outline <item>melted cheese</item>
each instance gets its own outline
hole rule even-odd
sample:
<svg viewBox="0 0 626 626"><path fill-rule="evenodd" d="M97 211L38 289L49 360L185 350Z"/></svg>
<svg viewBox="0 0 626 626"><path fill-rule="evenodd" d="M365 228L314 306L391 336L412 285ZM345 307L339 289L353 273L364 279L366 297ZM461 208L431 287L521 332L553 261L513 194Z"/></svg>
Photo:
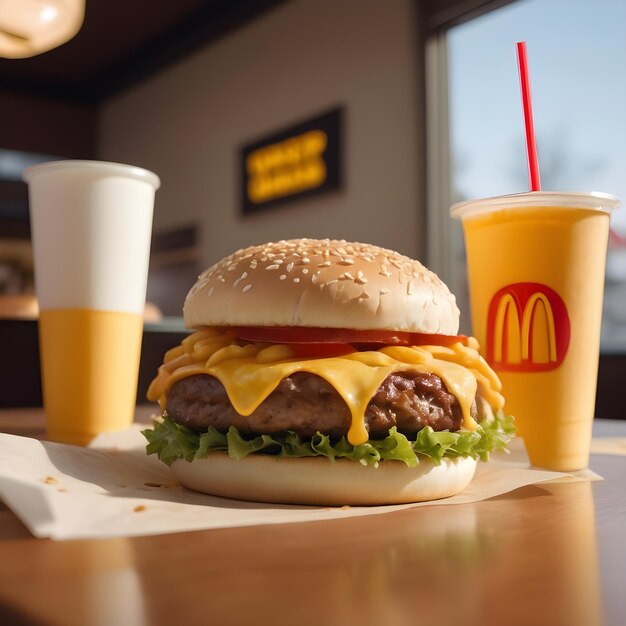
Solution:
<svg viewBox="0 0 626 626"><path fill-rule="evenodd" d="M474 430L477 424L471 415L471 408L478 392L495 411L503 407L504 401L500 394L501 384L495 373L478 353L475 339L466 346L459 343L449 347L437 346L388 346L375 351L355 352L344 356L325 358L308 358L296 357L288 345L272 345L239 341L234 331L215 328L207 328L191 334L178 346L167 352L158 373L149 388L148 399L160 401L161 409L165 409L168 392L175 382L189 376L203 374L214 376L222 383L235 410L242 415L250 415L276 388L282 379L296 372L307 372L323 378L342 396L351 413L351 425L347 437L350 444L357 445L368 440L368 434L364 424L364 416L367 405L383 381L392 373L406 370L433 373L442 379L448 391L458 399L463 415L463 428Z"/></svg>

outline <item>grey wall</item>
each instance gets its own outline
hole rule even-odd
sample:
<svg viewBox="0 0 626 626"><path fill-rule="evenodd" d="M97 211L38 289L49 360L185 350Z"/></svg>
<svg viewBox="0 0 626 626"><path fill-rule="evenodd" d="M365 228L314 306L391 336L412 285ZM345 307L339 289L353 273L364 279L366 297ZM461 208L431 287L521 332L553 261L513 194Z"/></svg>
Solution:
<svg viewBox="0 0 626 626"><path fill-rule="evenodd" d="M413 256L422 257L423 216L421 147L424 131L420 126L422 49L417 40L418 21L413 0L341 0L294 0L102 105L99 118L98 158L144 166L160 174L163 187L158 191L154 227L157 232L199 222L201 263L206 266L237 248L262 241L301 236L334 237L373 242ZM257 215L242 217L239 212L238 148L246 143L339 104L346 108L344 189L335 194L293 202Z"/></svg>

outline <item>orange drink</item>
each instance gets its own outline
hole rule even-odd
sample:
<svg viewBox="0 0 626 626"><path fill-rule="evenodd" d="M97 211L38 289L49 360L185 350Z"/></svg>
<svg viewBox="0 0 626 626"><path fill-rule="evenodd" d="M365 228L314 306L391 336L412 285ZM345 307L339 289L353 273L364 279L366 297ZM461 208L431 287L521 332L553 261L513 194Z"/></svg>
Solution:
<svg viewBox="0 0 626 626"><path fill-rule="evenodd" d="M144 169L120 164L89 161L59 161L33 166L23 173L28 183L35 269L35 280L40 312L39 328L43 391L49 438L57 441L85 445L99 433L128 427L133 419L137 389L154 197L160 182L156 175Z"/></svg>
<svg viewBox="0 0 626 626"><path fill-rule="evenodd" d="M44 402L46 408L48 436L53 440L84 445L101 432L125 428L132 422L136 400L137 382L143 325L142 316L138 314L80 309L49 309L41 312L39 324Z"/></svg>
<svg viewBox="0 0 626 626"><path fill-rule="evenodd" d="M561 471L584 469L588 463L596 389L604 277L610 210L619 204L616 198L605 194L532 192L456 204L451 210L452 216L462 220L465 235L473 330L488 361L502 379L507 412L515 416L532 464Z"/></svg>

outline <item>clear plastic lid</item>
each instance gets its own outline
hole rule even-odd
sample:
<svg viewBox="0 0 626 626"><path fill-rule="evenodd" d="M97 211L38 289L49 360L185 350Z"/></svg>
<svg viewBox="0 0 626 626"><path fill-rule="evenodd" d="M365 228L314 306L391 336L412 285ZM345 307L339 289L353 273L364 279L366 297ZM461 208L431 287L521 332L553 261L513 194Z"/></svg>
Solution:
<svg viewBox="0 0 626 626"><path fill-rule="evenodd" d="M609 213L621 204L620 200L614 196L603 192L564 192L541 191L537 192L527 192L466 201L454 204L450 209L450 215L457 219L463 219L505 209L526 208L530 207L581 208Z"/></svg>

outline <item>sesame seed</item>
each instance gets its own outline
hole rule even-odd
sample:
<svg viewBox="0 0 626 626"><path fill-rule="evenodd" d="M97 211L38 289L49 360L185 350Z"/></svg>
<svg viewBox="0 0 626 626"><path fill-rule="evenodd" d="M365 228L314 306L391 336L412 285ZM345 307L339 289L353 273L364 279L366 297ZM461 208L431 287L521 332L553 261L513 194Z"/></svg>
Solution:
<svg viewBox="0 0 626 626"><path fill-rule="evenodd" d="M233 282L233 287L235 287L243 280L248 276L247 272L243 272L241 276Z"/></svg>
<svg viewBox="0 0 626 626"><path fill-rule="evenodd" d="M340 265L350 265L348 266L354 265L355 261L353 259L347 258L343 258L337 263Z"/></svg>
<svg viewBox="0 0 626 626"><path fill-rule="evenodd" d="M319 279L317 274L313 274L311 278L311 283L316 285Z"/></svg>
<svg viewBox="0 0 626 626"><path fill-rule="evenodd" d="M247 284L243 287L242 292L245 293L251 289L253 285L251 284Z"/></svg>
<svg viewBox="0 0 626 626"><path fill-rule="evenodd" d="M355 280L358 284L366 284L368 281L363 274L363 272L361 271L359 271Z"/></svg>
<svg viewBox="0 0 626 626"><path fill-rule="evenodd" d="M347 253L347 251L342 247L338 247L337 250L341 255L346 255Z"/></svg>
<svg viewBox="0 0 626 626"><path fill-rule="evenodd" d="M355 280L354 276L349 272L343 272L339 277L340 280Z"/></svg>
<svg viewBox="0 0 626 626"><path fill-rule="evenodd" d="M227 267L227 271L229 272L233 271L237 269L237 265L236 264L232 264Z"/></svg>
<svg viewBox="0 0 626 626"><path fill-rule="evenodd" d="M384 295L389 293L389 289L385 288L383 288L378 292L382 295Z"/></svg>
<svg viewBox="0 0 626 626"><path fill-rule="evenodd" d="M318 263L318 267L329 267L331 266L331 262L329 261L324 261L323 263L319 264Z"/></svg>
<svg viewBox="0 0 626 626"><path fill-rule="evenodd" d="M274 264L266 266L265 270L276 270L280 268L280 265L276 264Z"/></svg>
<svg viewBox="0 0 626 626"><path fill-rule="evenodd" d="M409 295L413 295L416 291L415 285L414 285L413 281L410 280L407 285L407 294Z"/></svg>
<svg viewBox="0 0 626 626"><path fill-rule="evenodd" d="M298 277L294 277L293 280L294 283L298 283L300 282L300 278Z"/></svg>
<svg viewBox="0 0 626 626"><path fill-rule="evenodd" d="M213 285L212 287L210 287L207 293L207 294L209 297L212 296L213 293L215 288Z"/></svg>
<svg viewBox="0 0 626 626"><path fill-rule="evenodd" d="M291 272L294 266L294 264L295 263L291 262L287 264L286 269L287 272Z"/></svg>
<svg viewBox="0 0 626 626"><path fill-rule="evenodd" d="M279 276L279 280L284 280L288 277L284 274L282 274Z"/></svg>
<svg viewBox="0 0 626 626"><path fill-rule="evenodd" d="M306 275L309 271L307 268L303 268L302 271L302 273Z"/></svg>
<svg viewBox="0 0 626 626"><path fill-rule="evenodd" d="M258 262L256 259L252 259L249 265L250 269L256 269Z"/></svg>
<svg viewBox="0 0 626 626"><path fill-rule="evenodd" d="M303 257L301 260L302 263L305 264L311 263L310 262L310 258L306 257Z"/></svg>

